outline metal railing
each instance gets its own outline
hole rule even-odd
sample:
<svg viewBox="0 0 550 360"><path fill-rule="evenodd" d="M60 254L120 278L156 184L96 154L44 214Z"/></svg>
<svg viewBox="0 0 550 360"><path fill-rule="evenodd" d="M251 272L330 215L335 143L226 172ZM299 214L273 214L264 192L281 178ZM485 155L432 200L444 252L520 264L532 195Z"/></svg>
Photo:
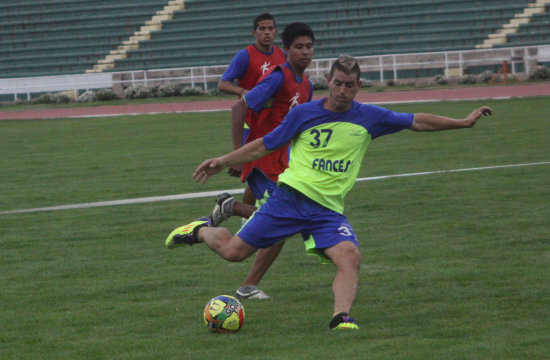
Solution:
<svg viewBox="0 0 550 360"><path fill-rule="evenodd" d="M443 77L463 76L469 68L480 66L501 65L504 61L508 63L512 74L523 73L529 74L539 62L550 61L550 45L531 46L461 51L380 55L357 57L361 67L362 75L375 82L383 82L391 79L395 81L411 79L410 72L435 68ZM178 83L186 86L199 87L208 90L214 88L228 65L214 66L162 69L52 76L0 79L0 95L11 95L14 100L24 96L29 101L34 95L49 92L71 91L76 98L80 92L94 89L109 88L120 94L127 86ZM326 59L315 59L306 71L307 76L326 76L335 58Z"/></svg>

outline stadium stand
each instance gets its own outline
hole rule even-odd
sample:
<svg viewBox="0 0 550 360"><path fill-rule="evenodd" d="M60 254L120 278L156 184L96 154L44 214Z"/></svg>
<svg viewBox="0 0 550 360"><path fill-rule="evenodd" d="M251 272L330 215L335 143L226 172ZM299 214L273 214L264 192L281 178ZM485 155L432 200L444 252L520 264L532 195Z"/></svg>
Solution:
<svg viewBox="0 0 550 360"><path fill-rule="evenodd" d="M203 0L186 2L186 9L175 13L172 21L166 23L161 31L151 33L151 39L140 44L140 49L127 52L127 58L115 61L115 69L122 70L210 65L227 63L236 51L250 42L251 18L266 9L276 17L280 28L293 21L304 21L311 25L316 34L316 58L334 57L343 51L357 56L396 53L473 49L517 13L522 11L529 1L521 0L478 1L462 0L370 1L332 1L304 0L299 2L286 0L276 1L272 0L256 2L252 5L244 1L234 1L230 4L222 1Z"/></svg>
<svg viewBox="0 0 550 360"><path fill-rule="evenodd" d="M22 0L15 2L3 2L0 7L0 77L13 77L83 73L92 67L111 50L119 45L136 31L160 9L165 5L166 1L152 0L121 0L117 1L97 0L93 1L75 0Z"/></svg>
<svg viewBox="0 0 550 360"><path fill-rule="evenodd" d="M82 73L86 71L120 71L228 64L235 52L252 42L250 21L259 13L268 11L276 17L280 31L288 22L301 21L310 24L316 35L316 58L330 58L344 52L357 56L475 49L493 34L499 31L534 1L527 0L321 0L260 0L252 2L245 0L185 0L185 9L177 10L159 26L144 34L139 31L161 10L171 3L167 0L91 0L22 0L0 4L0 78L11 77ZM544 13L533 14L531 23L519 25L517 33L506 35L507 44L495 44L501 46L550 43L548 21L549 15L547 6ZM141 34L138 45L122 46L137 33Z"/></svg>

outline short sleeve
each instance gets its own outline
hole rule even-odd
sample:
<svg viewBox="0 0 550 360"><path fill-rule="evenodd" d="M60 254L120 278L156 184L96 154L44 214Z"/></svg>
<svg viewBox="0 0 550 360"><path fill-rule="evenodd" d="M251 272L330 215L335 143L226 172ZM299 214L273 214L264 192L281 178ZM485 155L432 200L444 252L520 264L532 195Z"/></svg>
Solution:
<svg viewBox="0 0 550 360"><path fill-rule="evenodd" d="M248 107L249 108L256 112L262 110L267 103L275 94L282 86L284 82L284 73L280 70L276 69L273 71L255 86L254 88L244 95L244 99Z"/></svg>
<svg viewBox="0 0 550 360"><path fill-rule="evenodd" d="M247 70L249 62L249 55L247 50L243 49L236 53L229 66L226 70L222 76L221 80L226 81L233 82L234 80L243 78Z"/></svg>

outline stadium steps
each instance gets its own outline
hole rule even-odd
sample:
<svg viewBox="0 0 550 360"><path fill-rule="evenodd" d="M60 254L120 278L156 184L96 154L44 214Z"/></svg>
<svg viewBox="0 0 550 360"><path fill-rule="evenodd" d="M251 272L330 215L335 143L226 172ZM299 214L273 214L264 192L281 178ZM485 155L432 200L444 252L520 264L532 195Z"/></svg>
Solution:
<svg viewBox="0 0 550 360"><path fill-rule="evenodd" d="M172 0L161 10L157 11L155 15L142 26L139 31L135 32L129 39L125 41L115 49L111 50L109 54L95 64L92 69L87 69L85 73L101 72L107 69L113 69L115 66L115 60L126 58L128 50L134 50L139 48L139 43L144 40L149 40L151 31L158 31L162 29L162 23L167 20L171 20L175 11L184 9L184 0Z"/></svg>
<svg viewBox="0 0 550 360"><path fill-rule="evenodd" d="M515 16L505 25L494 33L490 34L488 38L481 44L476 45L476 48L481 49L491 48L496 45L505 44L508 42L509 36L513 37L512 35L518 32L519 25L529 23L535 14L546 12L546 6L550 4L550 0L538 0L534 3L531 3L523 9L523 12L515 14Z"/></svg>
<svg viewBox="0 0 550 360"><path fill-rule="evenodd" d="M506 38L507 42L504 44L495 45L495 47L514 46L514 45L523 46L524 44L529 45L550 44L550 4L547 4L544 13L538 13L534 14L528 23L520 24L516 33L508 34Z"/></svg>

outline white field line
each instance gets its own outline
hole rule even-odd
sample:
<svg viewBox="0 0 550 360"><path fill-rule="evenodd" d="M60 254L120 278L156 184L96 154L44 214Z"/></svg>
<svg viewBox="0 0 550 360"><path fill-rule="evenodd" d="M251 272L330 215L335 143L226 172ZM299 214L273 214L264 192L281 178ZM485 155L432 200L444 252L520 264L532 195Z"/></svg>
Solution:
<svg viewBox="0 0 550 360"><path fill-rule="evenodd" d="M221 190L173 195L149 197L109 201L76 204L47 207L5 211L0 211L0 215L40 212L100 207L122 205L178 200L201 198L214 197L220 193L225 192L232 194L239 194L244 192L244 189L231 189L227 190ZM543 165L550 165L550 161L546 162L541 162L517 164L489 166L485 167L469 168L431 171L412 173L378 176L361 178L357 178L355 182L383 180L385 179L428 175L461 172L482 171L498 169L521 167Z"/></svg>

